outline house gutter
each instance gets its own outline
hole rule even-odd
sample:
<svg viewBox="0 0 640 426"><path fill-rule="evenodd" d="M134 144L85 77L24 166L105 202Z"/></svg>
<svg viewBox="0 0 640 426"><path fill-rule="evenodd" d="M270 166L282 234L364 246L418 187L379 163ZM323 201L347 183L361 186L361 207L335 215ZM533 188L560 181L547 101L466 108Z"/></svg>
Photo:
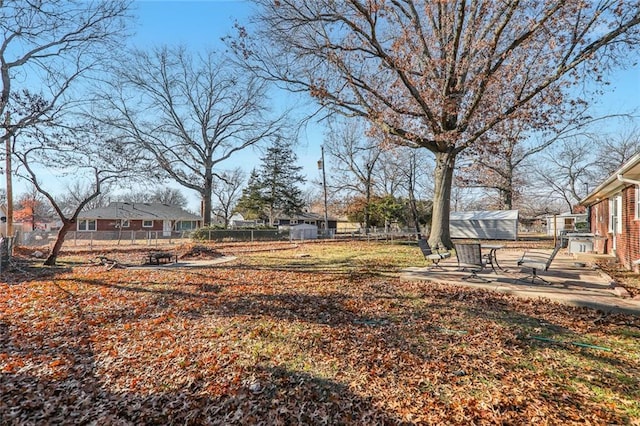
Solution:
<svg viewBox="0 0 640 426"><path fill-rule="evenodd" d="M638 185L640 186L640 180L636 180L624 177L622 174L618 174L617 177L618 181L631 184Z"/></svg>
<svg viewBox="0 0 640 426"><path fill-rule="evenodd" d="M608 192L610 186L615 184L615 182L625 182L618 179L618 175L623 179L629 179L624 177L624 174L634 168L640 165L640 153L636 154L611 175L603 182L599 185L589 194L578 203L587 206L596 203L603 194L603 192ZM632 181L636 184L640 184L640 181ZM627 180L628 183L631 183L631 180Z"/></svg>

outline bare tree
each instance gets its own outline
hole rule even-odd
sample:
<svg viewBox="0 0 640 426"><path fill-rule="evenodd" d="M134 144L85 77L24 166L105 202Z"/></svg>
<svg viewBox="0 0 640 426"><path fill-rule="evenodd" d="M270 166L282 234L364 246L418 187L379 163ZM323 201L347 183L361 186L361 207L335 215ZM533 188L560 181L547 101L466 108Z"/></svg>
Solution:
<svg viewBox="0 0 640 426"><path fill-rule="evenodd" d="M10 144L12 137L19 129L49 120L65 106L74 104L67 95L80 79L96 71L102 70L114 53L119 51L120 43L127 34L128 8L131 0L90 1L80 0L12 0L0 2L0 120L5 131L0 134L0 141ZM13 205L12 184L7 184L7 197L8 211L7 228L11 230Z"/></svg>
<svg viewBox="0 0 640 426"><path fill-rule="evenodd" d="M377 164L382 152L382 148L377 141L367 135L364 123L356 121L334 120L330 126L325 144L330 161L332 174L332 189L352 196L360 196L364 198L364 212L363 216L365 232L368 232L370 225L370 207L375 185L374 177Z"/></svg>
<svg viewBox="0 0 640 426"><path fill-rule="evenodd" d="M389 195L393 197L400 197L406 195L406 190L407 168L411 165L408 163L404 163L404 161L410 161L411 158L399 149L391 149L392 147L385 146L381 152L377 164L379 165L374 170L374 185L376 193L382 195ZM410 149L407 151L414 151Z"/></svg>
<svg viewBox="0 0 640 426"><path fill-rule="evenodd" d="M210 224L214 179L221 179L218 168L234 154L260 142L274 137L281 129L283 118L268 119L267 85L255 77L232 67L222 55L212 51L200 56L192 56L183 48L172 49L165 47L148 52L138 51L129 54L117 72L117 78L113 85L114 93L105 94L102 106L112 114L104 118L105 122L119 130L123 138L140 147L175 182L198 193L202 200L203 223Z"/></svg>
<svg viewBox="0 0 640 426"><path fill-rule="evenodd" d="M555 124L576 99L578 91L571 88L589 78L597 82L614 66L619 65L637 44L640 9L637 1L604 0L577 4L573 1L531 2L392 0L387 1L335 0L255 0L261 7L256 20L256 37L249 38L247 29L241 28L239 38L232 45L252 70L267 78L283 82L290 90L304 92L315 98L322 107L365 118L387 133L395 143L428 149L435 154L434 185L434 207L430 243L450 247L449 216L452 179L457 156L469 147L492 142L485 136L501 123L513 120L525 123L532 129L549 127Z"/></svg>
<svg viewBox="0 0 640 426"><path fill-rule="evenodd" d="M493 198L497 193L496 209L512 209L522 201L523 191L529 180L526 171L529 160L535 161L535 156L557 143L578 138L586 138L597 139L595 126L615 118L620 119L622 115L608 115L592 118L587 113L587 109L585 104L556 125L552 131L532 133L527 131L527 125L513 121L503 123L495 127L493 131L486 135L494 140L490 143L477 145L465 151L462 155L456 183L465 187L486 189ZM613 143L607 143L614 150L620 149L627 150Z"/></svg>
<svg viewBox="0 0 640 426"><path fill-rule="evenodd" d="M422 231L420 225L425 214L420 212L419 205L426 205L431 206L430 193L432 173L429 166L431 161L425 156L425 152L410 148L398 146L383 152L381 163L384 177L380 178L385 181L396 182L392 187L397 193L407 197L409 212L415 230L419 238ZM394 195L394 193L386 192L390 195Z"/></svg>
<svg viewBox="0 0 640 426"><path fill-rule="evenodd" d="M595 165L597 169L597 177L600 181L612 174L625 163L634 155L640 153L640 129L637 127L633 127L626 132L618 134L606 135L599 134L592 138L592 144L598 147L597 154L598 160Z"/></svg>
<svg viewBox="0 0 640 426"><path fill-rule="evenodd" d="M78 215L93 200L100 196L103 186L117 179L125 179L129 174L137 169L139 159L135 150L128 150L95 125L87 125L75 124L71 130L33 127L14 136L12 150L19 164L16 174L31 183L39 193L47 199L62 223L51 252L45 261L45 265L55 265L56 260L68 232L76 227ZM43 168L58 178L64 178L72 176L92 188L76 199L76 204L72 206L58 202L51 187L51 176L44 178L39 171Z"/></svg>
<svg viewBox="0 0 640 426"><path fill-rule="evenodd" d="M151 193L150 201L160 203L171 205L179 206L183 208L187 206L188 202L187 198L181 190L176 188L166 187L156 187Z"/></svg>
<svg viewBox="0 0 640 426"><path fill-rule="evenodd" d="M587 139L574 138L566 140L549 152L545 154L535 169L540 190L544 194L537 194L539 200L545 198L545 194L552 194L563 201L568 211L572 211L574 206L586 195L585 182L591 181L593 177L595 160L592 154L592 142Z"/></svg>
<svg viewBox="0 0 640 426"><path fill-rule="evenodd" d="M90 183L79 181L75 181L66 186L66 190L59 196L56 199L62 211L68 214L72 213L79 204L84 200L91 197L94 191L92 183ZM108 182L102 185L100 194L93 198L83 206L86 210L105 207L109 204L112 194L112 190Z"/></svg>
<svg viewBox="0 0 640 426"><path fill-rule="evenodd" d="M637 129L633 128L626 132L615 135L597 134L586 134L579 137L568 138L541 157L536 157L535 176L538 182L537 186L543 188L550 198L546 198L545 194L538 193L533 195L537 199L539 204L548 205L556 200L561 200L564 206L570 210L604 179L611 175L633 156L640 152L640 141Z"/></svg>
<svg viewBox="0 0 640 426"><path fill-rule="evenodd" d="M213 210L214 215L223 220L225 229L228 226L235 207L242 194L242 187L245 181L245 174L239 167L232 170L223 172L220 179L214 182L212 189L212 193L215 200Z"/></svg>
<svg viewBox="0 0 640 426"><path fill-rule="evenodd" d="M184 194L179 189L161 186L163 187L155 187L147 189L142 189L135 191L130 191L117 197L120 201L134 203L160 203L177 206L184 208L188 205L188 201Z"/></svg>
<svg viewBox="0 0 640 426"><path fill-rule="evenodd" d="M14 127L18 127L41 116L43 110L49 110L59 101L74 81L87 72L105 63L100 60L110 57L109 51L117 47L116 43L126 34L127 14L130 1L118 0L99 2L80 0L59 0L35 1L17 0L0 2L0 77L1 81L0 104L0 114L4 115L11 101L12 95L26 88L33 90L34 85L38 85L43 94L48 100L45 107L22 118L21 123L14 123Z"/></svg>

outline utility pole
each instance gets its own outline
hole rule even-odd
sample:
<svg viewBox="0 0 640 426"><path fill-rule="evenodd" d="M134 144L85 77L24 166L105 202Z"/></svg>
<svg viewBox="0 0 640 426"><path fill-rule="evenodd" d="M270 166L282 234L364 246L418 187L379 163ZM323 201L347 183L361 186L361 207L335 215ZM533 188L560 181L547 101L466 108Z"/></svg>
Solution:
<svg viewBox="0 0 640 426"><path fill-rule="evenodd" d="M13 237L13 204L12 181L12 162L11 164L12 156L10 125L10 114L7 110L5 117L5 133L6 163L5 171L6 175L6 196L7 206L6 210L7 214L6 223L6 237Z"/></svg>
<svg viewBox="0 0 640 426"><path fill-rule="evenodd" d="M324 146L321 146L321 159L318 163L319 167L322 171L323 186L324 198L324 226L327 236L329 236L328 220L327 197L326 173L325 169Z"/></svg>

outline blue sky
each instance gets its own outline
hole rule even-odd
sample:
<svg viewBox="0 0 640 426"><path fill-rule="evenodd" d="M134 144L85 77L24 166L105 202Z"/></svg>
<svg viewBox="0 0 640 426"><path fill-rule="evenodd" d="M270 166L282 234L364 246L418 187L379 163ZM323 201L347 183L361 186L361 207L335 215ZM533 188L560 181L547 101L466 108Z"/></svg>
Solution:
<svg viewBox="0 0 640 426"><path fill-rule="evenodd" d="M239 0L210 0L190 1L168 0L139 0L134 3L135 13L138 18L136 33L130 42L140 47L157 44L186 44L192 48L221 47L220 38L230 33L235 20L242 22L246 20L251 12L252 6L250 2Z"/></svg>
<svg viewBox="0 0 640 426"><path fill-rule="evenodd" d="M205 48L224 49L220 38L233 32L234 21L245 22L251 13L253 5L249 1L237 0L211 0L189 1L163 0L139 0L135 2L138 21L135 35L131 40L131 44L140 47L162 44L183 44L194 50ZM633 68L619 71L610 77L611 84L605 93L594 107L593 116L621 113L635 112L640 115L640 69L637 65ZM297 150L299 162L310 180L319 177L316 163L319 158L323 135L318 129L312 129L304 135ZM227 163L228 168L233 168L237 164L259 163L259 156L254 152L246 152ZM616 132L616 126L629 124L618 122L612 122L604 127L605 131ZM195 199L191 204L198 205Z"/></svg>
<svg viewBox="0 0 640 426"><path fill-rule="evenodd" d="M222 37L233 34L234 22L246 22L252 11L253 6L250 1L236 0L206 0L190 1L168 0L139 0L134 3L137 22L134 35L130 41L131 45L140 48L161 45L185 45L192 51L204 49L224 50L225 46L221 41ZM322 131L317 128L312 128L307 132L302 134L296 151L299 162L308 181L318 178L317 162L321 155ZM252 165L259 165L261 155L252 148L245 152L236 154L225 163L224 167L230 169L242 165L249 173ZM189 197L191 208L195 210L199 205L199 199L194 194ZM186 195L188 190L184 189Z"/></svg>
<svg viewBox="0 0 640 426"><path fill-rule="evenodd" d="M234 22L246 22L252 11L253 6L250 1L238 0L135 0L134 5L134 13L137 17L130 42L131 46L143 48L166 44L171 45L183 44L193 51L207 48L225 49L220 37L232 34ZM594 110L594 115L635 112L640 115L640 69L637 64L634 68L617 72L611 78L611 85ZM320 127L312 127L302 135L297 150L298 160L309 181L318 178L317 161L320 157L320 146L324 140ZM259 163L259 154L250 150L231 159L224 167L230 169L242 164L246 170ZM185 189L185 194L189 193L190 208L198 210L199 202L196 196ZM615 132L619 122L613 122L605 127L606 131Z"/></svg>

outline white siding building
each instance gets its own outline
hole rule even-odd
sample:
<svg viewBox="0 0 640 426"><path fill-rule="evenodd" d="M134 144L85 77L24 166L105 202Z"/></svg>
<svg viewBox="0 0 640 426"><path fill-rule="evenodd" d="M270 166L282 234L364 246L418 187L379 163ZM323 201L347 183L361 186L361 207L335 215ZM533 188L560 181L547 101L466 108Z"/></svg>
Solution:
<svg viewBox="0 0 640 426"><path fill-rule="evenodd" d="M517 240L518 228L518 210L496 210L494 211L482 211L452 212L450 215L450 230L451 238L468 238L494 240Z"/></svg>

